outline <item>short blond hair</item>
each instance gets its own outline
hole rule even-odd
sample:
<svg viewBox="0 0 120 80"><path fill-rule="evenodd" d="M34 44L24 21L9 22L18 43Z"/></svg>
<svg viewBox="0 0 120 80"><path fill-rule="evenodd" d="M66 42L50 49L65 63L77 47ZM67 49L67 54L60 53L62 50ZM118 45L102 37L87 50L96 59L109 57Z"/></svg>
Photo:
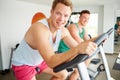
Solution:
<svg viewBox="0 0 120 80"><path fill-rule="evenodd" d="M65 5L70 7L71 11L73 10L73 5L71 1L72 0L54 0L52 6L53 11L58 3L61 3Z"/></svg>

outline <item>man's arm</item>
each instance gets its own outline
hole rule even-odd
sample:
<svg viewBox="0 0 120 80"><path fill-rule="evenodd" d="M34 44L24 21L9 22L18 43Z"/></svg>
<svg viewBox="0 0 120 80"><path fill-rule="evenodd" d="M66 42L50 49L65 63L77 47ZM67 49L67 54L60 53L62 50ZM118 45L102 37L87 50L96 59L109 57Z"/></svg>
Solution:
<svg viewBox="0 0 120 80"><path fill-rule="evenodd" d="M84 36L84 40L86 41L90 39L90 38L88 34L86 29L84 28L85 33Z"/></svg>
<svg viewBox="0 0 120 80"><path fill-rule="evenodd" d="M62 28L62 38L63 40L67 45L68 46L71 48L74 47L76 47L78 44L75 40L71 35L67 28Z"/></svg>
<svg viewBox="0 0 120 80"><path fill-rule="evenodd" d="M67 31L66 27L63 33L65 36L63 37L63 41L71 48L77 47L79 50L78 52L82 54L86 54L90 55L94 52L92 51L95 50L97 46L96 45L93 41L96 39L92 39L84 42L78 43L76 43L78 42L74 40L76 39L73 39L68 30ZM67 35L65 35L65 34L66 34Z"/></svg>
<svg viewBox="0 0 120 80"><path fill-rule="evenodd" d="M68 29L72 37L79 43L83 42L84 40L81 38L80 38L78 29L75 24L72 24L68 26Z"/></svg>

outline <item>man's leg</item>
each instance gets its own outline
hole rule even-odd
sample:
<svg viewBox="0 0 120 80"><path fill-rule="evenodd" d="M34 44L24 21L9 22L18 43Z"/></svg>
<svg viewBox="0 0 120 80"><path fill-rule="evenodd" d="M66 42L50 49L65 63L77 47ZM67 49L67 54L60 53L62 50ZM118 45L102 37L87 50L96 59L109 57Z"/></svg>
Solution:
<svg viewBox="0 0 120 80"><path fill-rule="evenodd" d="M35 75L31 80L36 80L36 79Z"/></svg>
<svg viewBox="0 0 120 80"><path fill-rule="evenodd" d="M80 77L79 74L79 73L77 68L76 67L69 77L69 80L76 80Z"/></svg>
<svg viewBox="0 0 120 80"><path fill-rule="evenodd" d="M42 72L52 75L52 78L49 80L65 80L67 78L68 74L69 73L65 70L63 70L61 71L56 73L52 71L54 70L48 67L47 68L42 71Z"/></svg>
<svg viewBox="0 0 120 80"><path fill-rule="evenodd" d="M69 80L78 80L76 79L80 78L80 76L77 68L75 68L73 72L71 74L69 78ZM85 61L86 66L88 66L89 65L91 60L93 59L91 58Z"/></svg>

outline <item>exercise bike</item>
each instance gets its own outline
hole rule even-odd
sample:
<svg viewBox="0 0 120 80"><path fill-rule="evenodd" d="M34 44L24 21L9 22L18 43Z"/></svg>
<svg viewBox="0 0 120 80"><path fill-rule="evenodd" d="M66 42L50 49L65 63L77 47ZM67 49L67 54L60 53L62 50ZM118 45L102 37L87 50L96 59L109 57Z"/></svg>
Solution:
<svg viewBox="0 0 120 80"><path fill-rule="evenodd" d="M80 54L77 56L72 60L68 62L64 63L61 64L53 68L54 73L55 72L58 72L65 69L70 68L78 67L76 68L78 69L80 76L81 80L94 80L90 78L87 68L84 62L86 60L90 58L91 57L92 57L98 53L101 53L101 55L103 62L106 74L107 80L115 80L111 78L113 77L111 77L108 65L105 55L103 48L103 46L102 46L104 42L108 37L109 39L110 34L112 33L114 29L112 28L110 29L105 33L101 34L94 42L96 43L98 48L97 48L95 52L90 56L86 54Z"/></svg>

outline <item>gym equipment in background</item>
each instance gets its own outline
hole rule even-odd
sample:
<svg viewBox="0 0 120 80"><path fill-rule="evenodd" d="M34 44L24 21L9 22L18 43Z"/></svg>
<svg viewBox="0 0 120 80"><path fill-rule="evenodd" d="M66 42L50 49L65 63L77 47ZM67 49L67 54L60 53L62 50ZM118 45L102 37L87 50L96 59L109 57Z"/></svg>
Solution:
<svg viewBox="0 0 120 80"><path fill-rule="evenodd" d="M80 54L73 59L74 60L68 61L70 62L62 63L62 64L55 67L53 69L54 72L58 72L65 69L70 68L72 68L77 67L80 75L80 78L83 80L91 80L89 74L87 70L87 68L84 62L84 61L93 56L95 56L99 51L101 54L101 55L103 62L106 74L107 80L111 80L112 78L110 74L110 73L107 61L105 55L103 48L103 46L102 46L104 42L108 37L109 39L110 34L113 32L113 28L109 29L106 33L101 34L94 42L98 45L98 47L94 53L93 52L92 56L90 56L86 54Z"/></svg>
<svg viewBox="0 0 120 80"><path fill-rule="evenodd" d="M11 70L11 65L13 53L17 48L19 45L19 43L17 43L14 48L11 48L11 51L9 64L9 68L1 71L0 73L3 75L4 75L10 72Z"/></svg>

